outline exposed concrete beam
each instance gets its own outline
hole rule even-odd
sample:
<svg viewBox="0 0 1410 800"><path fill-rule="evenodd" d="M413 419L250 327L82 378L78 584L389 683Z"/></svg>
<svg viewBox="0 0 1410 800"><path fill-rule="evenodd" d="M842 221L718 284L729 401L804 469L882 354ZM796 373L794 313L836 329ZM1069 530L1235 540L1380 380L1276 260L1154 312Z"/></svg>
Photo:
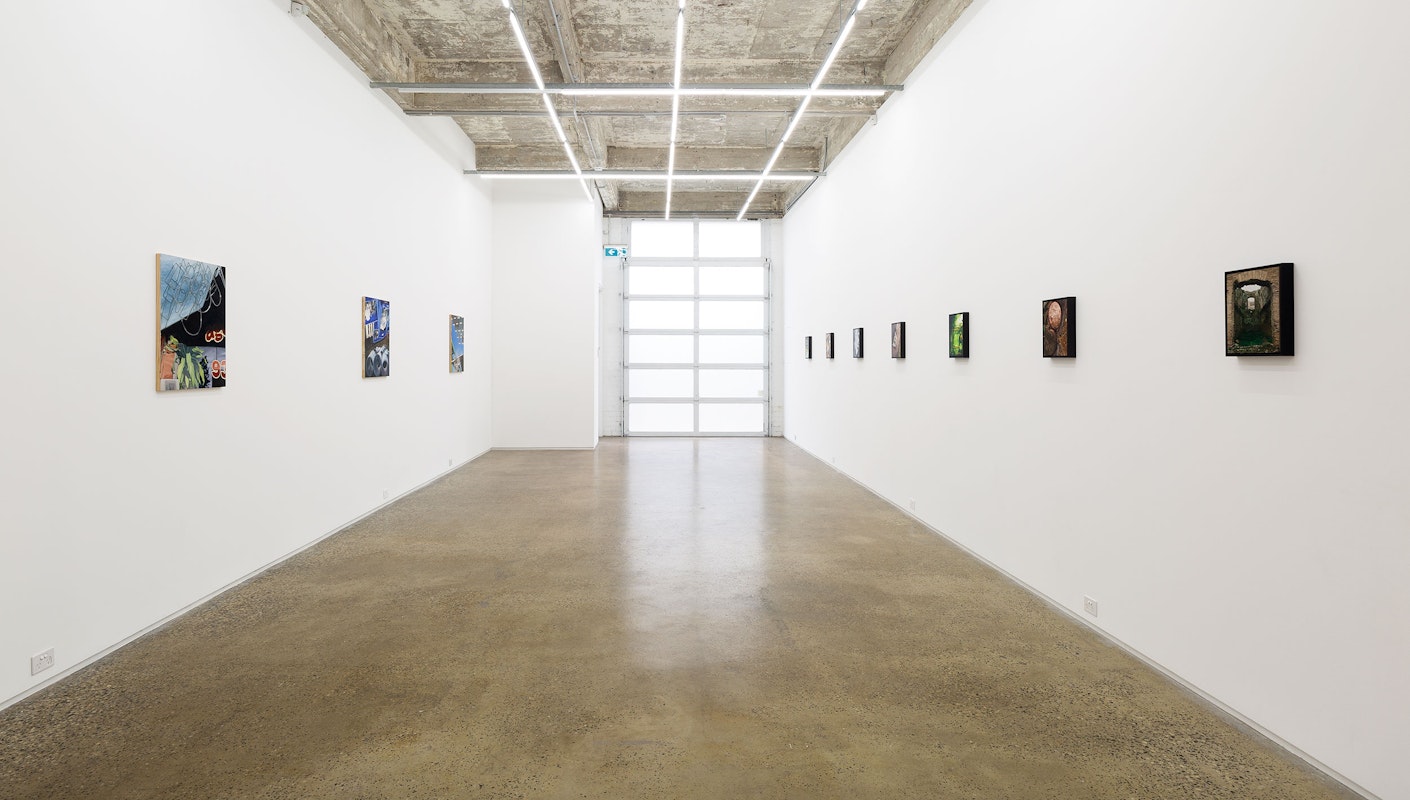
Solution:
<svg viewBox="0 0 1410 800"><path fill-rule="evenodd" d="M528 111L543 114L542 101L534 94L410 94L407 109L446 111L464 110L469 112ZM670 97L558 97L554 103L560 114L571 113L574 108L580 113L630 116L637 114L670 116ZM682 112L686 114L731 113L738 112L792 114L800 101L796 98L744 97L687 97L682 99ZM875 114L885 97L817 97L810 106L808 114L856 113L868 116Z"/></svg>
<svg viewBox="0 0 1410 800"><path fill-rule="evenodd" d="M765 166L773 152L773 148L677 147L676 166L679 170L717 171L732 170L760 170ZM609 149L609 169L637 169L660 170L667 168L668 148L627 148L615 147ZM810 147L789 147L784 150L774 168L786 171L806 171L816 169L820 158L819 149Z"/></svg>
<svg viewBox="0 0 1410 800"><path fill-rule="evenodd" d="M530 5L534 19L548 34L549 41L556 43L555 53L560 70L567 84L581 83L585 70L583 65L580 42L570 16L563 13L559 6L563 0L533 0ZM593 169L602 169L605 165L607 141L607 130L602 122L587 121L573 114L574 108L558 109L566 124L571 118L573 126L580 128L581 138L587 151L587 160Z"/></svg>
<svg viewBox="0 0 1410 800"><path fill-rule="evenodd" d="M678 189L673 195L672 218L687 218L695 216L733 219L748 197L749 191L709 191L699 192ZM619 206L610 216L643 217L660 217L664 208L665 196L663 191L634 191L623 189ZM759 192L751 207L748 218L775 218L781 216L786 207L784 194L769 191Z"/></svg>
<svg viewBox="0 0 1410 800"><path fill-rule="evenodd" d="M669 84L653 83L546 83L542 91L535 83L513 82L453 82L445 83L372 81L370 87L376 89L393 90L413 94L528 95L542 94L591 97L670 97L674 90ZM749 83L695 83L682 85L679 91L683 98L712 97L788 97L799 98L810 94L816 97L876 97L903 89L903 85L866 83L852 84L825 84L815 90L807 83Z"/></svg>
<svg viewBox="0 0 1410 800"><path fill-rule="evenodd" d="M543 109L535 110L465 110L412 107L405 109L407 116L530 117L544 117ZM673 112L658 110L636 110L576 111L570 108L558 108L559 115L573 115L593 119L643 117L670 118ZM786 118L792 113L790 109L774 110L692 111L680 111L681 118L723 118L729 116L762 116ZM870 110L844 111L815 111L810 108L806 116L824 118L870 118L876 113Z"/></svg>
<svg viewBox="0 0 1410 800"><path fill-rule="evenodd" d="M969 6L973 0L930 0L905 36L887 60L879 78L886 81L904 81Z"/></svg>
<svg viewBox="0 0 1410 800"><path fill-rule="evenodd" d="M404 81L414 79L416 73L413 61L406 46L391 33L392 28L370 10L362 0L304 0L310 20L373 81Z"/></svg>

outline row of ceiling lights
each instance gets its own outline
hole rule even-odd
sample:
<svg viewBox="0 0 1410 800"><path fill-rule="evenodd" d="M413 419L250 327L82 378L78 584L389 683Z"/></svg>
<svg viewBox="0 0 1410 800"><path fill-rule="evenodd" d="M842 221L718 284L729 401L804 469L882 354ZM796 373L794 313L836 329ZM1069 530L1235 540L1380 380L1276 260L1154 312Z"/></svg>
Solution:
<svg viewBox="0 0 1410 800"><path fill-rule="evenodd" d="M670 89L654 87L548 87L543 80L511 0L501 0L509 13L512 30L544 103L549 118L572 167L572 173L580 182L590 201L595 198L567 137L551 97L553 93L576 96L669 96L673 99L666 186L665 218L670 220L673 189L676 178L675 163L680 113L680 97L685 96L801 96L801 101L764 169L757 176L757 181L736 218L742 220L765 183L770 180L773 169L814 97L845 96L880 96L886 89L857 88L851 89L823 89L823 82L855 24L857 16L870 0L858 0L845 21L829 53L807 89L744 87L683 87L681 83L685 24L685 0L678 0L673 79ZM718 174L692 173L692 179L729 179ZM592 173L593 177L606 179L609 173Z"/></svg>

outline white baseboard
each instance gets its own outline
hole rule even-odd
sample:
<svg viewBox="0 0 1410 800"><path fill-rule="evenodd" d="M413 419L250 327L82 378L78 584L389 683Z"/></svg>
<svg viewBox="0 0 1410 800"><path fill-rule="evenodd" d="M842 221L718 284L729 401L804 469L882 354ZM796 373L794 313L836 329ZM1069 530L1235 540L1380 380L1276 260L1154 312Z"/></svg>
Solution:
<svg viewBox="0 0 1410 800"><path fill-rule="evenodd" d="M242 585L299 554L344 531L393 503L435 482L488 453L486 449L370 509L357 517L231 582L93 655L77 663L12 697L0 702L1 711L64 680L74 674L148 634L157 630L229 591Z"/></svg>
<svg viewBox="0 0 1410 800"><path fill-rule="evenodd" d="M797 442L796 438L787 435L788 440L796 447L888 504L926 529L993 570L1071 620L1094 632L1104 640L1127 653L1172 682L1237 726L1277 747L1366 800L1381 800L1381 798L1238 711L1143 653L1012 574L967 546L934 527L911 511L877 491L862 481Z"/></svg>

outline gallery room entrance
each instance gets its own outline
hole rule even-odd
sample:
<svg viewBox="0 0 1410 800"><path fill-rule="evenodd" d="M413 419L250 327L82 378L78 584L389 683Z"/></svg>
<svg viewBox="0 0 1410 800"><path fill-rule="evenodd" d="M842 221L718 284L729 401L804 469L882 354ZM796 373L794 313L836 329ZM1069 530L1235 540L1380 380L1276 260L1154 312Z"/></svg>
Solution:
<svg viewBox="0 0 1410 800"><path fill-rule="evenodd" d="M760 222L642 221L632 223L630 257L623 260L623 416L626 435L659 435L764 436L769 434L769 390L770 265L763 252L764 227Z"/></svg>

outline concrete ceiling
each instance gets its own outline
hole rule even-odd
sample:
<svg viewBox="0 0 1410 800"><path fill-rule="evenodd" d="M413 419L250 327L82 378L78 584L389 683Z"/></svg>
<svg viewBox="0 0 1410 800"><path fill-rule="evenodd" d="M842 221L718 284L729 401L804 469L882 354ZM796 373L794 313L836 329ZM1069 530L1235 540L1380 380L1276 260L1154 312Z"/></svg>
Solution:
<svg viewBox="0 0 1410 800"><path fill-rule="evenodd" d="M451 116L475 143L480 171L571 170L571 165L546 111L501 0L304 0L311 20L365 72L371 84L400 84L384 90L410 115ZM686 0L682 85L735 84L809 86L857 0ZM676 0L512 0L529 47L546 84L671 84L674 77ZM768 163L801 99L797 97L683 97L676 151L676 171L759 172ZM666 171L669 156L672 98L576 96L551 94L568 141L584 171ZM826 85L899 86L972 0L869 0L826 79ZM889 94L875 97L815 97L773 170L820 173L874 114ZM743 208L754 181L676 181L671 204L673 216L734 217ZM665 181L634 176L630 179L592 180L609 216L660 217L666 208ZM811 183L807 181L767 182L749 208L749 218L780 217Z"/></svg>

